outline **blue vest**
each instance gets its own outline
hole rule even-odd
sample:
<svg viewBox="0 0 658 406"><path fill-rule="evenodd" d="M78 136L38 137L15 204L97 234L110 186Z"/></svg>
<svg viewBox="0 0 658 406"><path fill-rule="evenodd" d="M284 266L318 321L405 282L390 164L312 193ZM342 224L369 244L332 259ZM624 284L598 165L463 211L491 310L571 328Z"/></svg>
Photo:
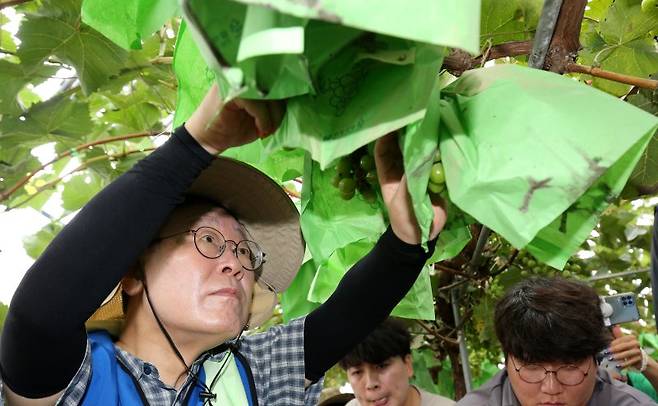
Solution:
<svg viewBox="0 0 658 406"><path fill-rule="evenodd" d="M82 406L112 405L119 406L150 405L137 382L117 359L113 342L109 334L104 331L95 331L88 334L91 347L92 360L91 365L92 371L91 380L81 403ZM254 406L255 393L254 388L249 379L251 371L245 367L245 360L236 354L235 360L247 397L250 406ZM196 384L188 391L186 406L203 406L203 401L200 396L202 389L201 385ZM198 378L200 382L205 382L205 371L200 367Z"/></svg>

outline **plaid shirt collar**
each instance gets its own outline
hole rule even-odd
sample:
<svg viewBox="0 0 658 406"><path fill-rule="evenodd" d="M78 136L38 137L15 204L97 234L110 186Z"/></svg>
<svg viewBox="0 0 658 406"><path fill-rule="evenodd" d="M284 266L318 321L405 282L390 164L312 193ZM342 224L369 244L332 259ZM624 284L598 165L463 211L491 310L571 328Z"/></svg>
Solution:
<svg viewBox="0 0 658 406"><path fill-rule="evenodd" d="M124 365L132 377L138 382L150 405L182 405L188 393L194 386L194 378L208 355L205 354L195 361L190 368L191 374L188 375L180 390L176 390L176 388L161 381L159 372L153 364L146 362L123 350L115 344L116 354L117 360Z"/></svg>

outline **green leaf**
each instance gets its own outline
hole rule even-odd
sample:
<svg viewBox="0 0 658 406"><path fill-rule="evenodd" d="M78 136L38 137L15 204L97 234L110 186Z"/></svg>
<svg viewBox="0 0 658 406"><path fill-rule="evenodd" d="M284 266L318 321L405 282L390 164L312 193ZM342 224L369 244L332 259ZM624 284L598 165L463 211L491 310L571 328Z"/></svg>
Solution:
<svg viewBox="0 0 658 406"><path fill-rule="evenodd" d="M414 371L414 375L412 383L425 390L436 394L439 390L439 386L434 381L429 371L430 368L436 366L436 361L433 356L433 352L427 348L412 350L412 358Z"/></svg>
<svg viewBox="0 0 658 406"><path fill-rule="evenodd" d="M137 132L147 130L155 130L160 127L159 121L161 117L161 111L155 106L149 103L138 103L123 109L114 111L107 112L103 117L106 122L122 125L126 129L121 132Z"/></svg>
<svg viewBox="0 0 658 406"><path fill-rule="evenodd" d="M649 32L658 28L658 9L650 12L643 12L640 6L641 0L615 0L611 6L606 16L599 26L601 35L608 44L624 44L641 38L645 38Z"/></svg>
<svg viewBox="0 0 658 406"><path fill-rule="evenodd" d="M537 25L543 2L540 0L525 0L511 1L483 0L481 11L481 39L485 41L490 38L493 44L498 44L511 41L516 41L530 39L534 36L533 31Z"/></svg>
<svg viewBox="0 0 658 406"><path fill-rule="evenodd" d="M587 6L585 13L585 17L599 21L603 19L607 14L610 7L614 0L589 0Z"/></svg>
<svg viewBox="0 0 658 406"><path fill-rule="evenodd" d="M17 94L27 83L39 83L45 78L55 74L57 70L57 66L50 66L40 65L33 68L27 73L23 64L16 64L0 59L0 93L0 115L5 114L18 115L21 110L17 100Z"/></svg>
<svg viewBox="0 0 658 406"><path fill-rule="evenodd" d="M25 115L27 121L33 121L39 123L45 134L49 134L58 136L78 138L89 133L93 125L89 116L88 104L65 98L53 98L46 102L38 104Z"/></svg>
<svg viewBox="0 0 658 406"><path fill-rule="evenodd" d="M30 89L25 87L17 93L18 100L23 108L28 109L32 106L42 101L40 96Z"/></svg>
<svg viewBox="0 0 658 406"><path fill-rule="evenodd" d="M88 134L92 129L93 125L90 118L87 104L66 98L53 98L46 102L35 105L29 112L20 117L5 116L0 123L0 147L20 144L23 148L30 148L35 147L47 141L58 141L66 142L71 147L76 146L80 138Z"/></svg>
<svg viewBox="0 0 658 406"><path fill-rule="evenodd" d="M2 329L8 310L8 306L0 302L0 331L1 333Z"/></svg>
<svg viewBox="0 0 658 406"><path fill-rule="evenodd" d="M0 30L0 49L13 53L15 53L17 49L16 43L15 42L10 32L4 30Z"/></svg>
<svg viewBox="0 0 658 406"><path fill-rule="evenodd" d="M651 30L658 29L658 10L647 13L641 12L639 0L617 0L613 4L601 22L597 23L588 20L584 21L581 36L581 42L584 48L579 54L580 62L614 72L627 75L647 78L651 74L658 71L658 51L650 34ZM617 96L625 95L632 86L599 78L593 76L592 81L593 86Z"/></svg>
<svg viewBox="0 0 658 406"><path fill-rule="evenodd" d="M29 256L35 259L41 254L52 240L62 228L61 224L51 223L35 234L24 238L23 241L23 245L26 252Z"/></svg>
<svg viewBox="0 0 658 406"><path fill-rule="evenodd" d="M73 175L70 180L65 183L63 192L62 193L62 207L67 210L72 211L78 210L80 208L86 203L102 188L103 184L98 177L90 173L86 174Z"/></svg>
<svg viewBox="0 0 658 406"><path fill-rule="evenodd" d="M76 69L84 92L89 94L117 74L127 61L128 55L126 51L118 47L105 37L85 24L80 23L79 18L68 16L62 18L28 16L21 26L19 32L19 37L22 41L18 53L22 63L28 66L37 66L50 57L54 57Z"/></svg>
<svg viewBox="0 0 658 406"><path fill-rule="evenodd" d="M658 71L658 53L652 39L648 38L644 38L617 45L610 45L603 42L591 43L589 47L580 53L581 62L588 65L598 66L602 69L618 73L645 78L647 78L653 73ZM632 86L596 77L593 77L592 85L597 88L617 96L626 95Z"/></svg>
<svg viewBox="0 0 658 406"><path fill-rule="evenodd" d="M658 192L658 133L656 131L635 168L622 194L622 198L631 199L643 195L651 195ZM636 106L654 115L658 116L658 90L651 91L644 89L635 94L628 97L627 101Z"/></svg>
<svg viewBox="0 0 658 406"><path fill-rule="evenodd" d="M139 0L127 1L105 0L84 0L82 7L82 17L84 22L97 30L120 46L126 49L140 49L142 45L142 39L159 29L166 21L179 13L178 2L174 0Z"/></svg>

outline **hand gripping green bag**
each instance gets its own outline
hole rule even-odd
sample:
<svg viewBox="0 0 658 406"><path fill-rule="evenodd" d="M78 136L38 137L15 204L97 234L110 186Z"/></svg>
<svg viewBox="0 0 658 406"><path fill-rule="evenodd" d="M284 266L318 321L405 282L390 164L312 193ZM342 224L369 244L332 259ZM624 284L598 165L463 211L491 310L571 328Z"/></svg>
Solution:
<svg viewBox="0 0 658 406"><path fill-rule="evenodd" d="M517 248L525 247L540 260L556 268L561 268L594 228L599 213L619 194L658 125L658 118L616 98L569 78L543 71L512 65L500 65L494 67L469 71L442 91L440 147L451 201L464 211L505 238Z"/></svg>

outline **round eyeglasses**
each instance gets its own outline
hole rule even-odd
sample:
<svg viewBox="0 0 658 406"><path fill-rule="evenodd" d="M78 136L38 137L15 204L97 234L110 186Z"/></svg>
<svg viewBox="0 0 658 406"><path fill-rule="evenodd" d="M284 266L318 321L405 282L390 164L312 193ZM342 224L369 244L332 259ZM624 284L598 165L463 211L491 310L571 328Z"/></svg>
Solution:
<svg viewBox="0 0 658 406"><path fill-rule="evenodd" d="M192 229L159 238L159 240L186 233L192 233L194 237L194 244L198 252L203 256L210 259L215 259L221 257L225 251L229 241L233 245L232 253L236 256L242 267L248 270L253 271L261 267L266 261L265 259L266 255L255 241L247 240L242 240L237 242L232 240L228 240L217 230L211 227L204 226L196 229Z"/></svg>
<svg viewBox="0 0 658 406"><path fill-rule="evenodd" d="M527 383L535 384L540 383L550 374L553 374L559 383L566 386L575 386L580 384L584 381L586 376L588 376L591 366L591 362L586 371L582 371L578 366L571 364L564 365L555 370L549 370L538 364L527 364L517 367L513 359L511 359L514 368L519 375L520 379Z"/></svg>

